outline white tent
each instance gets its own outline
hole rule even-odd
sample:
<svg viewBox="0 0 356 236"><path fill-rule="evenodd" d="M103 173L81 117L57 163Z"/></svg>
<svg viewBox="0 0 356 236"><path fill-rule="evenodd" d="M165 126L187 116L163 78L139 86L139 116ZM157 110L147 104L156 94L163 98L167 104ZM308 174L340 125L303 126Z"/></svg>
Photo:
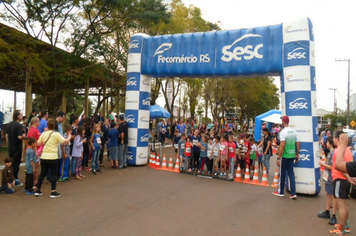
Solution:
<svg viewBox="0 0 356 236"><path fill-rule="evenodd" d="M278 114L274 113L275 114L272 114L268 116L261 119L263 121L276 124L282 124L281 115L282 114Z"/></svg>

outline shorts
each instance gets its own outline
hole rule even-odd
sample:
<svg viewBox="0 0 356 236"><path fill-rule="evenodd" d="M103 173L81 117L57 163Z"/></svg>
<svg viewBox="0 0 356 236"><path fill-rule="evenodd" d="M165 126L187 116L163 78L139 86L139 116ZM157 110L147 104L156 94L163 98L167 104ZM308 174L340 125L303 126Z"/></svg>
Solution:
<svg viewBox="0 0 356 236"><path fill-rule="evenodd" d="M241 169L245 169L246 167L246 163L244 159L240 159L242 160L239 159L240 169L241 167Z"/></svg>
<svg viewBox="0 0 356 236"><path fill-rule="evenodd" d="M351 186L351 185L347 180L341 179L337 179L333 181L334 195L335 198L344 199L348 199L350 194Z"/></svg>
<svg viewBox="0 0 356 236"><path fill-rule="evenodd" d="M218 167L219 163L219 160L218 156L213 156L213 163L214 167Z"/></svg>
<svg viewBox="0 0 356 236"><path fill-rule="evenodd" d="M253 166L254 164L255 159L250 159L249 161L251 162L249 162L251 167L252 164Z"/></svg>
<svg viewBox="0 0 356 236"><path fill-rule="evenodd" d="M110 146L109 149L110 153L109 151L109 156L112 161L117 161L118 159L118 146Z"/></svg>
<svg viewBox="0 0 356 236"><path fill-rule="evenodd" d="M264 156L258 156L258 162L262 162L262 157Z"/></svg>
<svg viewBox="0 0 356 236"><path fill-rule="evenodd" d="M179 158L183 158L184 160L185 156L181 154L180 153Z"/></svg>
<svg viewBox="0 0 356 236"><path fill-rule="evenodd" d="M332 184L325 184L325 191L330 195L334 195L334 189Z"/></svg>

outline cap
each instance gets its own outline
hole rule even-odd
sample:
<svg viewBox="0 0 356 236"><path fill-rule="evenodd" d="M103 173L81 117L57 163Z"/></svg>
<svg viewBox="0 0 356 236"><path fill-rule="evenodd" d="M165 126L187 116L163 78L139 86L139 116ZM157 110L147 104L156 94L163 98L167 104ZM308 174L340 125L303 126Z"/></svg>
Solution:
<svg viewBox="0 0 356 236"><path fill-rule="evenodd" d="M287 116L283 116L282 119L283 122L287 124L289 124L289 117Z"/></svg>

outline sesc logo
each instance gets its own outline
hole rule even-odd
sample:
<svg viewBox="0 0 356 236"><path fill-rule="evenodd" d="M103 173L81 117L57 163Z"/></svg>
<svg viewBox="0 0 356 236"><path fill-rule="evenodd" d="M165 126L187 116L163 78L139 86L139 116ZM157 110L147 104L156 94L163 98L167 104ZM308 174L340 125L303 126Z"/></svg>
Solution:
<svg viewBox="0 0 356 236"><path fill-rule="evenodd" d="M289 109L308 109L308 105L307 100L306 98L297 98L297 99L289 103Z"/></svg>
<svg viewBox="0 0 356 236"><path fill-rule="evenodd" d="M300 151L299 158L301 161L310 161L310 155L309 151L305 149L301 149Z"/></svg>
<svg viewBox="0 0 356 236"><path fill-rule="evenodd" d="M134 49L139 48L139 41L138 40L134 40L130 42L129 45L129 49Z"/></svg>
<svg viewBox="0 0 356 236"><path fill-rule="evenodd" d="M133 156L132 152L128 151L127 155L127 159L133 161Z"/></svg>
<svg viewBox="0 0 356 236"><path fill-rule="evenodd" d="M263 47L263 44L259 44L254 47L254 45L248 45L244 47L240 46L235 47L231 52L231 50L234 45L239 42L247 38L262 37L261 35L253 34L247 34L243 36L234 41L231 45L224 46L222 49L223 56L220 59L226 62L229 62L233 60L241 61L243 57L244 60L250 60L254 58L262 59L263 57L264 56L259 53L259 49Z"/></svg>
<svg viewBox="0 0 356 236"><path fill-rule="evenodd" d="M151 98L149 97L145 98L147 99L142 100L142 105L147 106L151 105L150 104Z"/></svg>
<svg viewBox="0 0 356 236"><path fill-rule="evenodd" d="M135 77L131 77L131 78L127 80L127 86L137 86L137 79Z"/></svg>
<svg viewBox="0 0 356 236"><path fill-rule="evenodd" d="M288 53L287 55L287 59L289 60L298 59L306 59L306 50L304 48L300 47L293 50L293 51Z"/></svg>
<svg viewBox="0 0 356 236"><path fill-rule="evenodd" d="M159 54L161 54L165 51L169 50L172 46L172 43L164 43L160 45L156 50L153 56L153 57Z"/></svg>
<svg viewBox="0 0 356 236"><path fill-rule="evenodd" d="M126 120L126 122L131 124L135 123L135 119L134 115L129 115L125 118Z"/></svg>
<svg viewBox="0 0 356 236"><path fill-rule="evenodd" d="M149 140L149 134L146 134L140 138L140 141L143 142L148 142Z"/></svg>

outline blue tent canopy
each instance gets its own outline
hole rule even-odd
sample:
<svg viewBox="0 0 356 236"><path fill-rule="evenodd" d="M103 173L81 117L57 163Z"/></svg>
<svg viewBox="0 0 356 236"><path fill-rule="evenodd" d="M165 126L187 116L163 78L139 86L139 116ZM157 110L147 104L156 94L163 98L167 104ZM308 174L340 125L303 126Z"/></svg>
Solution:
<svg viewBox="0 0 356 236"><path fill-rule="evenodd" d="M271 110L267 112L260 115L255 118L255 122L254 137L255 141L261 140L261 134L263 119L273 115L276 114L282 115L281 111L275 110ZM273 123L267 122L267 123L266 127L270 130L271 130Z"/></svg>
<svg viewBox="0 0 356 236"><path fill-rule="evenodd" d="M168 111L161 107L157 105L152 105L154 106L150 106L150 119L163 118L169 118L171 115Z"/></svg>

